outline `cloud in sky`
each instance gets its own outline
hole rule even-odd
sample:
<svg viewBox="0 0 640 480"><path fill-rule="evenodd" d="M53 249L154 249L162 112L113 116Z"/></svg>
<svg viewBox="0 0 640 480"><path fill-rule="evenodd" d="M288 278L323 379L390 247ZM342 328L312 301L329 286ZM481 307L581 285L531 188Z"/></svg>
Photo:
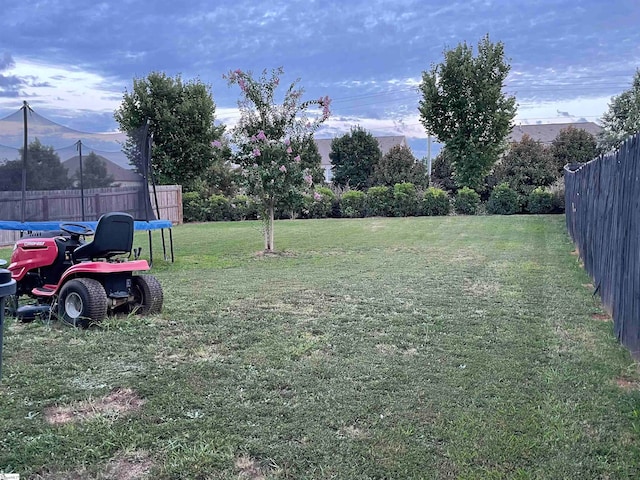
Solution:
<svg viewBox="0 0 640 480"><path fill-rule="evenodd" d="M603 113L610 98L628 88L640 60L640 9L636 0L534 1L523 2L480 0L454 1L444 6L437 0L275 0L260 2L253 0L194 0L185 3L166 0L115 2L85 2L78 0L27 0L4 5L0 25L4 41L0 53L0 115L14 112L25 99L41 113L76 129L108 131L117 127L111 115L134 79L157 70L188 79L196 77L211 85L220 121L227 123L238 117L235 108L238 92L227 86L221 75L236 68L255 71L284 66L287 81L299 78L310 99L330 95L335 116L323 133L334 136L357 124L380 134L404 134L413 138L426 137L417 117L418 91L421 73L442 60L443 50L464 41L474 46L488 32L492 41L502 41L513 68L505 87L519 102L518 122L567 121L558 111L593 121Z"/></svg>

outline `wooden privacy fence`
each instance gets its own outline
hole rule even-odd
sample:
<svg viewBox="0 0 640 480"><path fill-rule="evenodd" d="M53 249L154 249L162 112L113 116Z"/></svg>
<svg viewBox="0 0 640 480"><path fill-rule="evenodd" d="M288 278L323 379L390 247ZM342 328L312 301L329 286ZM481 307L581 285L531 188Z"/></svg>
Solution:
<svg viewBox="0 0 640 480"><path fill-rule="evenodd" d="M79 190L62 190L58 191L26 191L26 218L31 217L30 213L35 213L41 216L44 220L73 222L82 220L82 202ZM84 193L85 219L89 221L98 219L95 212L114 211L128 211L135 207L139 193L139 188L110 188L87 189ZM156 195L149 187L152 209L156 212L156 196L159 213L159 218L169 220L174 224L183 224L182 197L181 185L165 185L156 187ZM21 192L2 192L0 200L0 220L16 218L18 214L11 209L19 209L21 204ZM20 232L10 231L0 231L0 245L9 245L15 242L20 236Z"/></svg>
<svg viewBox="0 0 640 480"><path fill-rule="evenodd" d="M640 133L625 142L617 152L601 157L582 165L570 165L565 168L565 194L567 227L587 271L591 277L604 305L612 316L617 337L631 352L636 358L640 356Z"/></svg>

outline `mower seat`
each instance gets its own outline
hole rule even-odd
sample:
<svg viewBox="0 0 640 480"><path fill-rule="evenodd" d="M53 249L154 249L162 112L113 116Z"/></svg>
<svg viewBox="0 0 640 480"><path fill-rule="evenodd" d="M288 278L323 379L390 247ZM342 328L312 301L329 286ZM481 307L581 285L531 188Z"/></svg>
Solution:
<svg viewBox="0 0 640 480"><path fill-rule="evenodd" d="M82 261L88 261L96 259L108 259L116 255L126 254L130 254L132 249L134 229L134 221L132 216L126 213L113 212L102 215L97 224L93 240L78 247L73 251L72 256L74 263Z"/></svg>

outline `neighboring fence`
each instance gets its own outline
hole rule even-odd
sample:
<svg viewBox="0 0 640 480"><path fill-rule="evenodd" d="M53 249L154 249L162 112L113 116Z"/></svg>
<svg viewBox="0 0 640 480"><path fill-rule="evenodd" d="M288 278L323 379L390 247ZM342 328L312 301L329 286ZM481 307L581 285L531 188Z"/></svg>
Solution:
<svg viewBox="0 0 640 480"><path fill-rule="evenodd" d="M45 213L44 220L73 222L82 220L82 204L79 190L65 190L61 191L27 191L26 205L27 219L29 219L28 212ZM139 195L138 191L134 187L129 191L121 187L117 189L102 188L86 190L84 195L85 199L85 220L90 221L99 219L96 212L113 211L129 211L135 202L133 197ZM156 186L159 214L159 218L169 220L174 224L183 224L182 199L181 185ZM20 205L21 192L3 192L0 201L0 219L11 218L8 212L3 216L3 209L15 208ZM10 231L0 231L0 245L9 245L15 242L20 236L20 232ZM154 212L156 212L156 199L150 186L149 191Z"/></svg>
<svg viewBox="0 0 640 480"><path fill-rule="evenodd" d="M157 203L159 211L158 219L164 219L171 220L173 224L183 224L183 213L182 190L181 185L163 185L156 187ZM154 197L153 191L150 187L151 202L155 213L156 209L156 200Z"/></svg>
<svg viewBox="0 0 640 480"><path fill-rule="evenodd" d="M590 275L605 307L612 314L615 334L636 358L640 355L640 133L625 142L617 152L604 156L582 165L572 165L565 167L565 202L567 227L587 271Z"/></svg>

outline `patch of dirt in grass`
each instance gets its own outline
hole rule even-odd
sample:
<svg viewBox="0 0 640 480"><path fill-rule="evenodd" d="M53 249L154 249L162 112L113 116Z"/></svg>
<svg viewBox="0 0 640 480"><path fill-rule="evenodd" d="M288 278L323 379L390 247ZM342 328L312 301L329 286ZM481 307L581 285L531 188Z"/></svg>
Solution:
<svg viewBox="0 0 640 480"><path fill-rule="evenodd" d="M387 355L392 355L398 353L399 350L397 346L392 344L378 344L376 345L376 349L380 354Z"/></svg>
<svg viewBox="0 0 640 480"><path fill-rule="evenodd" d="M117 415L126 414L135 411L140 410L146 401L141 398L131 389L118 389L106 396L97 399L84 401L69 405L49 407L44 410L45 420L50 424L57 425L77 421L87 420L102 415Z"/></svg>
<svg viewBox="0 0 640 480"><path fill-rule="evenodd" d="M579 252L578 249L576 249L571 252L570 251L570 255L575 256L579 256Z"/></svg>
<svg viewBox="0 0 640 480"><path fill-rule="evenodd" d="M478 255L471 251L461 249L455 254L448 257L449 261L453 263L463 262L464 263L472 263L481 260L481 256Z"/></svg>
<svg viewBox="0 0 640 480"><path fill-rule="evenodd" d="M583 287L587 289L592 290L594 289L594 285L592 283L588 283L586 284L582 284Z"/></svg>
<svg viewBox="0 0 640 480"><path fill-rule="evenodd" d="M361 439L370 437L367 431L357 427L354 425L349 425L338 430L337 435L342 438L357 439Z"/></svg>
<svg viewBox="0 0 640 480"><path fill-rule="evenodd" d="M623 378L617 378L616 380L616 384L622 389L627 391L638 390L640 389L640 382Z"/></svg>
<svg viewBox="0 0 640 480"><path fill-rule="evenodd" d="M291 257L295 257L298 255L294 252L288 251L279 251L271 252L262 250L264 251L255 252L254 256L257 258L280 258L284 257L287 258Z"/></svg>
<svg viewBox="0 0 640 480"><path fill-rule="evenodd" d="M123 455L119 455L112 459L107 465L103 476L99 476L99 478L118 480L139 480L147 477L153 465L153 463L147 454L143 452L134 452L133 454Z"/></svg>
<svg viewBox="0 0 640 480"><path fill-rule="evenodd" d="M493 282L474 282L466 281L464 287L464 292L473 296L480 297L488 296L497 294L500 289L500 284Z"/></svg>
<svg viewBox="0 0 640 480"><path fill-rule="evenodd" d="M608 322L612 321L612 320L611 316L605 313L596 313L591 316L593 319L601 321Z"/></svg>
<svg viewBox="0 0 640 480"><path fill-rule="evenodd" d="M39 480L57 480L61 479L72 480L85 480L89 479L98 480L141 480L147 478L154 463L145 452L132 452L125 455L119 454L108 462L103 471L96 475L90 472L84 467L79 467L72 471L58 472L44 472L32 478Z"/></svg>
<svg viewBox="0 0 640 480"><path fill-rule="evenodd" d="M264 480L267 474L272 473L269 468L267 472L262 468L257 460L245 454L243 454L235 458L234 466L239 472L239 478L253 480Z"/></svg>

